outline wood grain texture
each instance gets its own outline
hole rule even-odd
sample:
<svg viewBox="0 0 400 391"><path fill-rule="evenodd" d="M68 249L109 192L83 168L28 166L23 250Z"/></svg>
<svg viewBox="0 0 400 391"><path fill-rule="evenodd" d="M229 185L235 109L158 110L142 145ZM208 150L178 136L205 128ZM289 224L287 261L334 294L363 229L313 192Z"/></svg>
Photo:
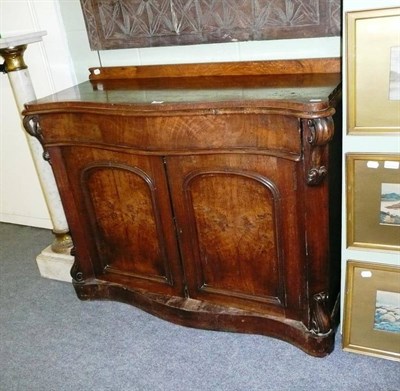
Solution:
<svg viewBox="0 0 400 391"><path fill-rule="evenodd" d="M341 7L340 0L184 0L81 0L82 8L90 44L92 50L117 49L135 47L163 46L274 39L301 38L340 35Z"/></svg>
<svg viewBox="0 0 400 391"><path fill-rule="evenodd" d="M339 290L340 270L340 207L341 189L340 116L334 115L337 106L340 110L340 79L336 73L277 74L282 62L265 65L266 69L277 67L270 75L203 76L96 80L26 105L24 125L41 142L51 162L75 245L75 262L72 272L76 292L81 299L111 299L129 303L178 324L209 329L257 333L283 339L316 356L324 356L332 350L335 324L331 316ZM167 104L151 104L152 94L162 91L169 100ZM319 91L320 102L309 102L309 88ZM277 95L265 99L265 94L278 91ZM241 97L232 99L238 90ZM188 75L195 71L189 66ZM223 79L211 86L218 77Z"/></svg>
<svg viewBox="0 0 400 391"><path fill-rule="evenodd" d="M90 80L128 79L151 78L195 77L202 76L229 76L272 75L334 73L339 73L341 65L339 59L335 58L326 58L317 60L311 59L285 60L262 61L230 62L195 64L150 65L148 66L104 67L90 68Z"/></svg>
<svg viewBox="0 0 400 391"><path fill-rule="evenodd" d="M173 158L168 159L170 183L173 203L182 207L174 207L179 228L183 261L187 274L190 297L226 304L235 302L236 307L282 314L288 302L298 308L298 299L302 294L299 287L286 290L290 273L300 273L299 262L295 265L286 263L287 259L302 258L302 250L298 243L288 241L283 232L297 232L296 192L297 180L293 175L293 170L298 163L290 160L266 156L224 154Z"/></svg>
<svg viewBox="0 0 400 391"><path fill-rule="evenodd" d="M109 68L100 68L100 74L96 76L93 70L91 82L86 82L44 98L35 101L35 112L56 112L63 111L84 113L113 114L120 116L140 116L146 111L146 117L157 116L161 113L173 116L238 113L291 114L297 118L317 118L333 115L334 102L341 80L339 59L312 59L314 60L266 61L250 63L235 63L188 65L187 68L183 65L148 67L139 68L135 67Z"/></svg>

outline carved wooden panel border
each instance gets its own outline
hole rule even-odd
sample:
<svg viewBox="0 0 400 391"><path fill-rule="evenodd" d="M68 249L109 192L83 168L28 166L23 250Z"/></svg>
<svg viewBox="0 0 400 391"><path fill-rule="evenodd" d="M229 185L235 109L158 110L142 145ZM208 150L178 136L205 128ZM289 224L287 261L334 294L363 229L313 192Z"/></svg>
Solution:
<svg viewBox="0 0 400 391"><path fill-rule="evenodd" d="M92 50L179 45L224 42L331 36L340 35L341 25L341 0L335 0L81 0L82 9Z"/></svg>

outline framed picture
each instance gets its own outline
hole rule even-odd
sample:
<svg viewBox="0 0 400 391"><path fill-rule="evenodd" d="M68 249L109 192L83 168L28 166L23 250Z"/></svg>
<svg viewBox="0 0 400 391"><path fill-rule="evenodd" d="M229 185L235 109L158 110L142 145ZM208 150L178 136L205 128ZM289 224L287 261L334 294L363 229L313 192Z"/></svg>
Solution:
<svg viewBox="0 0 400 391"><path fill-rule="evenodd" d="M346 166L347 176L346 180L347 202L347 247L362 247L396 251L400 251L400 155L396 154L346 154Z"/></svg>
<svg viewBox="0 0 400 391"><path fill-rule="evenodd" d="M346 13L347 21L347 76L348 98L348 134L370 134L400 132L400 53L399 29L400 23L400 7L376 10L351 12Z"/></svg>
<svg viewBox="0 0 400 391"><path fill-rule="evenodd" d="M365 262L347 261L343 339L343 350L400 361L400 267Z"/></svg>

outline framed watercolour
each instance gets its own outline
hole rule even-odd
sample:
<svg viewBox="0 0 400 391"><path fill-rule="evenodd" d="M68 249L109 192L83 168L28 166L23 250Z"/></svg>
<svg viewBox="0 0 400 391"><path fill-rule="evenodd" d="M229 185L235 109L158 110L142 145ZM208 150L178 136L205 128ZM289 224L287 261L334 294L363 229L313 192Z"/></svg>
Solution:
<svg viewBox="0 0 400 391"><path fill-rule="evenodd" d="M400 267L365 262L347 261L343 339L343 350L400 361Z"/></svg>
<svg viewBox="0 0 400 391"><path fill-rule="evenodd" d="M346 182L347 204L347 247L362 247L396 251L400 250L400 155L396 154L346 154L346 167L347 175Z"/></svg>
<svg viewBox="0 0 400 391"><path fill-rule="evenodd" d="M347 18L347 75L348 97L348 133L353 134L372 134L400 132L400 42L399 37L400 15L400 8L390 8L377 10L350 12L346 14Z"/></svg>

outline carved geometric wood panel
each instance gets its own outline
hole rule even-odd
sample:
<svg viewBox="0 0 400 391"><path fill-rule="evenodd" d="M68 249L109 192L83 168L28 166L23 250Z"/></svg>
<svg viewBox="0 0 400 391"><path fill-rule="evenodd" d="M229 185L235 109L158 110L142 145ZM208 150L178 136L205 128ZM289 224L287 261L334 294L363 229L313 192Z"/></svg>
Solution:
<svg viewBox="0 0 400 391"><path fill-rule="evenodd" d="M92 50L193 44L223 42L328 36L340 35L341 0L81 0L82 9Z"/></svg>

